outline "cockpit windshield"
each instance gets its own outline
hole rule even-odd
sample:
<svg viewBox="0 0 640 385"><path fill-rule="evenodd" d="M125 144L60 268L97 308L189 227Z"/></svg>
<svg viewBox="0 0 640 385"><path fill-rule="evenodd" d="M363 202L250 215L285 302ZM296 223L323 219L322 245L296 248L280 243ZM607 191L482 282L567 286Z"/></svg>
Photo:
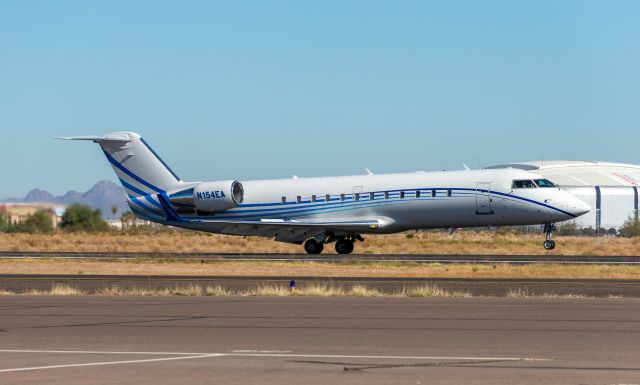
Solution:
<svg viewBox="0 0 640 385"><path fill-rule="evenodd" d="M557 187L555 184L550 181L546 179L536 179L538 180L534 180L534 181L538 187L544 188L551 187Z"/></svg>
<svg viewBox="0 0 640 385"><path fill-rule="evenodd" d="M514 189L531 188L536 188L536 184L531 180L514 180L512 184L512 188Z"/></svg>

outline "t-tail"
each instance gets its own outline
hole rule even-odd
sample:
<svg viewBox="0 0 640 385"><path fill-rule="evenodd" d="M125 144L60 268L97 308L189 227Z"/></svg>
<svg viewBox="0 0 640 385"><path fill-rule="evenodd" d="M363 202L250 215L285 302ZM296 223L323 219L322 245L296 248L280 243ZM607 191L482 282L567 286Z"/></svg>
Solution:
<svg viewBox="0 0 640 385"><path fill-rule="evenodd" d="M139 134L132 132L116 132L100 136L77 136L56 138L66 140L88 140L99 144L124 188L129 198L128 203L134 213L141 218L156 221L171 220L175 221L180 219L168 202L168 192L178 190L186 185L181 180L145 141Z"/></svg>

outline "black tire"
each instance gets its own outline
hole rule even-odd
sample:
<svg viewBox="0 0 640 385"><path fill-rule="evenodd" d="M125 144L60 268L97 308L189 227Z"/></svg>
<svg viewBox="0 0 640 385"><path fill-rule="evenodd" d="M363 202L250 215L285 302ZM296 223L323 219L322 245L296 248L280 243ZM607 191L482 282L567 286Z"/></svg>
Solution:
<svg viewBox="0 0 640 385"><path fill-rule="evenodd" d="M323 250L323 244L322 242L318 242L314 239L309 239L305 242L304 247L305 251L309 254L320 254Z"/></svg>
<svg viewBox="0 0 640 385"><path fill-rule="evenodd" d="M553 250L555 247L556 246L554 241L552 240L546 240L543 244L543 245L546 250Z"/></svg>
<svg viewBox="0 0 640 385"><path fill-rule="evenodd" d="M342 238L337 241L336 240L335 249L338 254L349 254L353 251L354 247L354 243L351 241L347 239Z"/></svg>

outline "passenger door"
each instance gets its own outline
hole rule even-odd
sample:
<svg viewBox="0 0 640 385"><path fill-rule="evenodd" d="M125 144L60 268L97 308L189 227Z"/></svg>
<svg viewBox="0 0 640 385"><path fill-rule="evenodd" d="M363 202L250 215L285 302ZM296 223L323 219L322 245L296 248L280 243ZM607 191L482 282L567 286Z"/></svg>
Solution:
<svg viewBox="0 0 640 385"><path fill-rule="evenodd" d="M353 187L352 196L352 200L351 198L352 204L356 204L356 202L363 198L360 196L362 195L363 187L364 186L355 186Z"/></svg>
<svg viewBox="0 0 640 385"><path fill-rule="evenodd" d="M490 183L477 183L475 196L476 198L476 215L493 215L494 213L491 205L492 201L490 193Z"/></svg>

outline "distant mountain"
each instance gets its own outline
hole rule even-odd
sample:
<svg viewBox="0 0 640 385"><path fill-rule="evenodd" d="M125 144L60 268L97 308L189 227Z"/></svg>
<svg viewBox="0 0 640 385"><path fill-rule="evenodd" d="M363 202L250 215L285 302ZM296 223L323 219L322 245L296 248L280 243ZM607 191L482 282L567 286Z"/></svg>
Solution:
<svg viewBox="0 0 640 385"><path fill-rule="evenodd" d="M118 219L122 213L129 210L126 200L126 194L124 188L110 181L99 181L90 189L83 193L74 191L70 191L61 196L55 196L44 190L38 188L31 190L23 199L8 199L4 201L31 203L55 203L67 205L76 203L85 204L101 210L103 218L108 219ZM114 204L118 209L114 217L111 210Z"/></svg>
<svg viewBox="0 0 640 385"><path fill-rule="evenodd" d="M30 191L25 197L22 201L25 202L53 202L57 199L53 195L46 191L37 188Z"/></svg>

